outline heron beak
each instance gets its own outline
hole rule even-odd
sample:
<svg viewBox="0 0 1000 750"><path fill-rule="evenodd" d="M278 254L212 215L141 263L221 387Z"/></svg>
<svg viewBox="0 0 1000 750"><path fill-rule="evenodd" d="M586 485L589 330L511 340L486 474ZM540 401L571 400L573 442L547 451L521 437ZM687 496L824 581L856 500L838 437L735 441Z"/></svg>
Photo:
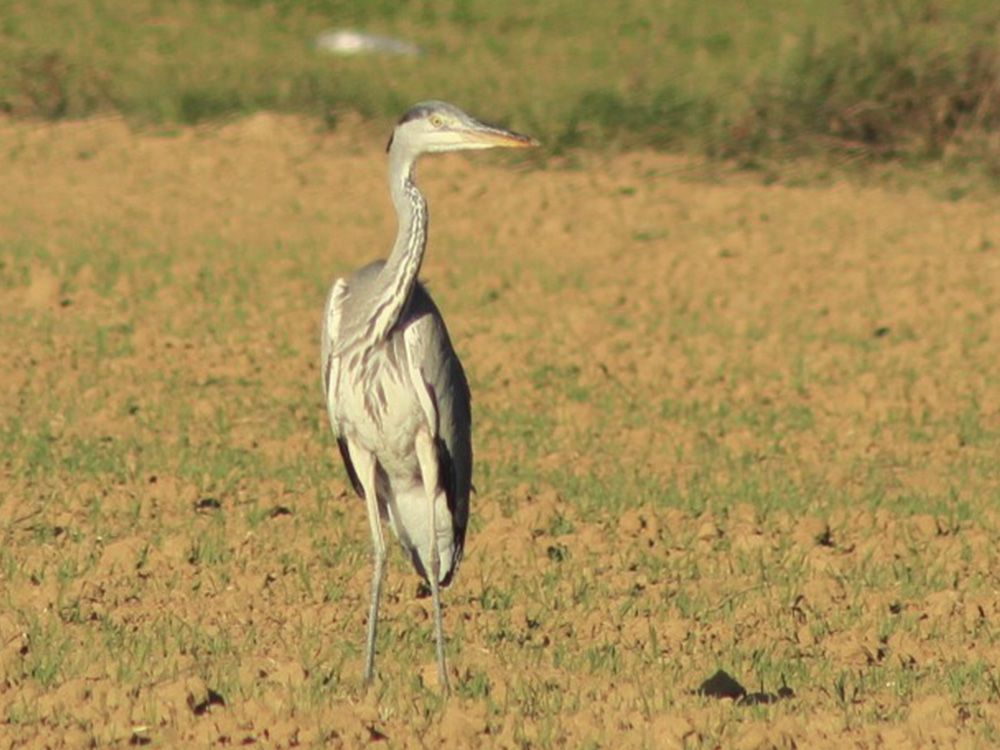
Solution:
<svg viewBox="0 0 1000 750"><path fill-rule="evenodd" d="M482 127L468 131L465 135L466 142L484 147L521 148L537 147L542 144L535 139L509 130L482 125Z"/></svg>

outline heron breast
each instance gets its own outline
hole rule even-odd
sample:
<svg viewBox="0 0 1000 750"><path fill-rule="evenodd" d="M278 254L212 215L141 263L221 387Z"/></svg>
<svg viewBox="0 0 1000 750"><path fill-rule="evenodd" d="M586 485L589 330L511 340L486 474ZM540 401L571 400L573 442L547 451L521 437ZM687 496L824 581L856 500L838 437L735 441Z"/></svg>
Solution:
<svg viewBox="0 0 1000 750"><path fill-rule="evenodd" d="M401 470L412 463L414 470L417 465L413 450L416 434L424 420L423 413L405 367L395 357L374 352L364 358L359 367L346 367L341 377L338 415L347 431L364 447L379 457L380 461L387 470L395 463Z"/></svg>

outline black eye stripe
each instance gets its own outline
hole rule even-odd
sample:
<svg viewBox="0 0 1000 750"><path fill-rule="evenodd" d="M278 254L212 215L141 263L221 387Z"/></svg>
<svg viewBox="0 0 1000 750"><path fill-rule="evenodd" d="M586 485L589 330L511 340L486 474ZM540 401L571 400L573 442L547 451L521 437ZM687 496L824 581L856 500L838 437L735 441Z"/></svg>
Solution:
<svg viewBox="0 0 1000 750"><path fill-rule="evenodd" d="M399 119L398 126L413 120L428 116L433 110L429 107L415 106L408 111Z"/></svg>

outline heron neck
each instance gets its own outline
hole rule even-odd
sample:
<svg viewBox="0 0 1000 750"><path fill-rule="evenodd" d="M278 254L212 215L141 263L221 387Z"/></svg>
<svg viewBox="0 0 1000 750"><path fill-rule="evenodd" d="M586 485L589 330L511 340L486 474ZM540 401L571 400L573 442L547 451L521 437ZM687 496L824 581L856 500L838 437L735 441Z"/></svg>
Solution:
<svg viewBox="0 0 1000 750"><path fill-rule="evenodd" d="M418 277L426 246L428 213L426 201L414 181L414 160L405 155L390 152L390 189L398 220L397 237L392 251L380 274L379 299L372 325L373 333L377 341L387 336L400 319Z"/></svg>

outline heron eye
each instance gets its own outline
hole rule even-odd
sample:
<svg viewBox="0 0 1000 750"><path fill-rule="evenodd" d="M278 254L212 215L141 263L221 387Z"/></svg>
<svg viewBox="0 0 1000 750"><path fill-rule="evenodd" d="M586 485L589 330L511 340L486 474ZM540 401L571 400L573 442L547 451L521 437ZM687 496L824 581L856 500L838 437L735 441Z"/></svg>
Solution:
<svg viewBox="0 0 1000 750"><path fill-rule="evenodd" d="M436 128L441 128L444 124L444 119L439 115L436 114L431 116L430 121L431 125Z"/></svg>

